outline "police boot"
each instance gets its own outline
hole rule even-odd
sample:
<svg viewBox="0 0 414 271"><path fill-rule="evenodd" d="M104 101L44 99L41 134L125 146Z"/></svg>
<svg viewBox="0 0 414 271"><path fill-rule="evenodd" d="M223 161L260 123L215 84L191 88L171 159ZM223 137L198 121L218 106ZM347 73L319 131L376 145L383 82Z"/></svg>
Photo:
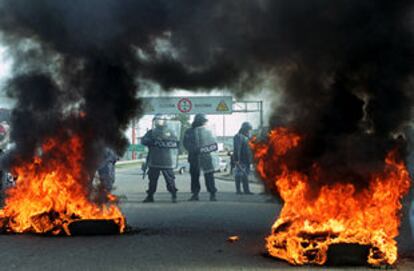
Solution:
<svg viewBox="0 0 414 271"><path fill-rule="evenodd" d="M250 190L249 186L249 182L247 177L245 177L242 179L244 194L247 195L253 195L253 194Z"/></svg>
<svg viewBox="0 0 414 271"><path fill-rule="evenodd" d="M216 193L211 193L210 196L210 201L217 201L215 194Z"/></svg>
<svg viewBox="0 0 414 271"><path fill-rule="evenodd" d="M172 194L172 203L176 203L177 201L177 194L178 193L174 192Z"/></svg>
<svg viewBox="0 0 414 271"><path fill-rule="evenodd" d="M187 201L199 201L199 197L198 194L193 194L192 197Z"/></svg>
<svg viewBox="0 0 414 271"><path fill-rule="evenodd" d="M150 203L154 202L154 200L153 195L147 195L147 196L143 201L143 203Z"/></svg>

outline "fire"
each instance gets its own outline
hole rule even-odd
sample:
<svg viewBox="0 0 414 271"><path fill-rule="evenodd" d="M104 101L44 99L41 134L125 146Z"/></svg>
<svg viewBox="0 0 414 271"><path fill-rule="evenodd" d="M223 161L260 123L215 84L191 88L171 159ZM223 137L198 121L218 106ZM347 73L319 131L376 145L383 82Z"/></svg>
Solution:
<svg viewBox="0 0 414 271"><path fill-rule="evenodd" d="M0 227L9 232L23 233L27 232L59 234L63 233L70 235L68 227L71 222L84 219L106 219L115 221L119 226L121 234L125 228L125 219L122 213L115 203L116 197L111 194L107 194L108 200L106 204L96 204L90 197L91 187L90 177L81 166L84 162L83 155L83 142L80 136L73 135L65 140L54 138L50 138L43 144L39 155L35 156L31 162L24 163L12 169L12 173L17 177L15 187L8 188L4 207L0 212Z"/></svg>
<svg viewBox="0 0 414 271"><path fill-rule="evenodd" d="M314 264L323 265L327 260L327 252L331 244L337 244L341 243L367 245L371 247L369 256L367 260L369 264L376 266L386 264L393 264L397 259L397 244L395 240L399 233L401 202L403 195L408 191L410 184L409 174L404 163L397 160L395 151L390 151L385 159L385 167L383 172L375 172L371 174L369 187L358 192L353 184L324 185L316 196L310 197L312 177L290 169L285 161L287 154L300 144L302 137L284 128L278 128L269 133L268 143L251 142L257 164L257 170L264 180L272 183L285 203L278 218L272 227L272 234L267 237L267 249L270 255L287 261L292 264L300 265L305 264ZM321 170L318 166L314 165L317 170Z"/></svg>

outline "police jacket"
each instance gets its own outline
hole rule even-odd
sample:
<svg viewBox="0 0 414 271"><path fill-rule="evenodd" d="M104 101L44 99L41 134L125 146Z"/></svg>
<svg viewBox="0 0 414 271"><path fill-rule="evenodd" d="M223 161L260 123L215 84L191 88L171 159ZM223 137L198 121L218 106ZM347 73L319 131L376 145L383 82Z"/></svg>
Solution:
<svg viewBox="0 0 414 271"><path fill-rule="evenodd" d="M234 136L233 141L234 150L233 154L235 162L239 162L243 164L250 164L252 160L252 156L251 151L249 145L249 140L247 136L239 132L239 133Z"/></svg>
<svg viewBox="0 0 414 271"><path fill-rule="evenodd" d="M196 143L195 132L193 127L188 129L187 129L184 135L183 141L183 145L186 150L187 150L188 154L188 159L189 163L193 158L194 160L199 153L199 150Z"/></svg>
<svg viewBox="0 0 414 271"><path fill-rule="evenodd" d="M154 139L152 135L152 130L147 131L146 133L141 140L141 143L146 146L148 147L153 146L154 142Z"/></svg>
<svg viewBox="0 0 414 271"><path fill-rule="evenodd" d="M174 132L169 129L165 127L163 128L155 128L147 132L142 139L141 143L149 148L149 151L147 159L148 167L152 168L171 169L177 167L178 149L178 140Z"/></svg>
<svg viewBox="0 0 414 271"><path fill-rule="evenodd" d="M100 167L103 167L107 165L108 164L115 164L117 162L118 158L118 157L113 150L109 148L105 148L104 153L103 159L101 163Z"/></svg>

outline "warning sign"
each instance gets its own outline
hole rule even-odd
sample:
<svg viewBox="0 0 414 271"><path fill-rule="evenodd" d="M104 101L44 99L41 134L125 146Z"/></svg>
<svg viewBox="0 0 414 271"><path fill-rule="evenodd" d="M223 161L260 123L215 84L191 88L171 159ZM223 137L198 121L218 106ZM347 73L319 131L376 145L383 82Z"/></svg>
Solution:
<svg viewBox="0 0 414 271"><path fill-rule="evenodd" d="M219 112L225 112L229 111L229 108L223 99L218 105L216 109Z"/></svg>
<svg viewBox="0 0 414 271"><path fill-rule="evenodd" d="M180 114L178 113L193 114L201 113L208 114L231 114L233 105L233 98L230 96L189 96L185 97L143 97L143 104L145 107L145 114Z"/></svg>

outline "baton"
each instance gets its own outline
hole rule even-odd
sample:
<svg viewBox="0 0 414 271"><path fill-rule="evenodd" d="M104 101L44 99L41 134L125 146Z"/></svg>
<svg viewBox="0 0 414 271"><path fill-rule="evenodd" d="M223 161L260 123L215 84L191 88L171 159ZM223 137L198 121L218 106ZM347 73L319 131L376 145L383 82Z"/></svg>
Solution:
<svg viewBox="0 0 414 271"><path fill-rule="evenodd" d="M241 167L239 163L236 162L236 165L238 168L245 176L246 177L248 178L249 174L247 174L247 172Z"/></svg>

